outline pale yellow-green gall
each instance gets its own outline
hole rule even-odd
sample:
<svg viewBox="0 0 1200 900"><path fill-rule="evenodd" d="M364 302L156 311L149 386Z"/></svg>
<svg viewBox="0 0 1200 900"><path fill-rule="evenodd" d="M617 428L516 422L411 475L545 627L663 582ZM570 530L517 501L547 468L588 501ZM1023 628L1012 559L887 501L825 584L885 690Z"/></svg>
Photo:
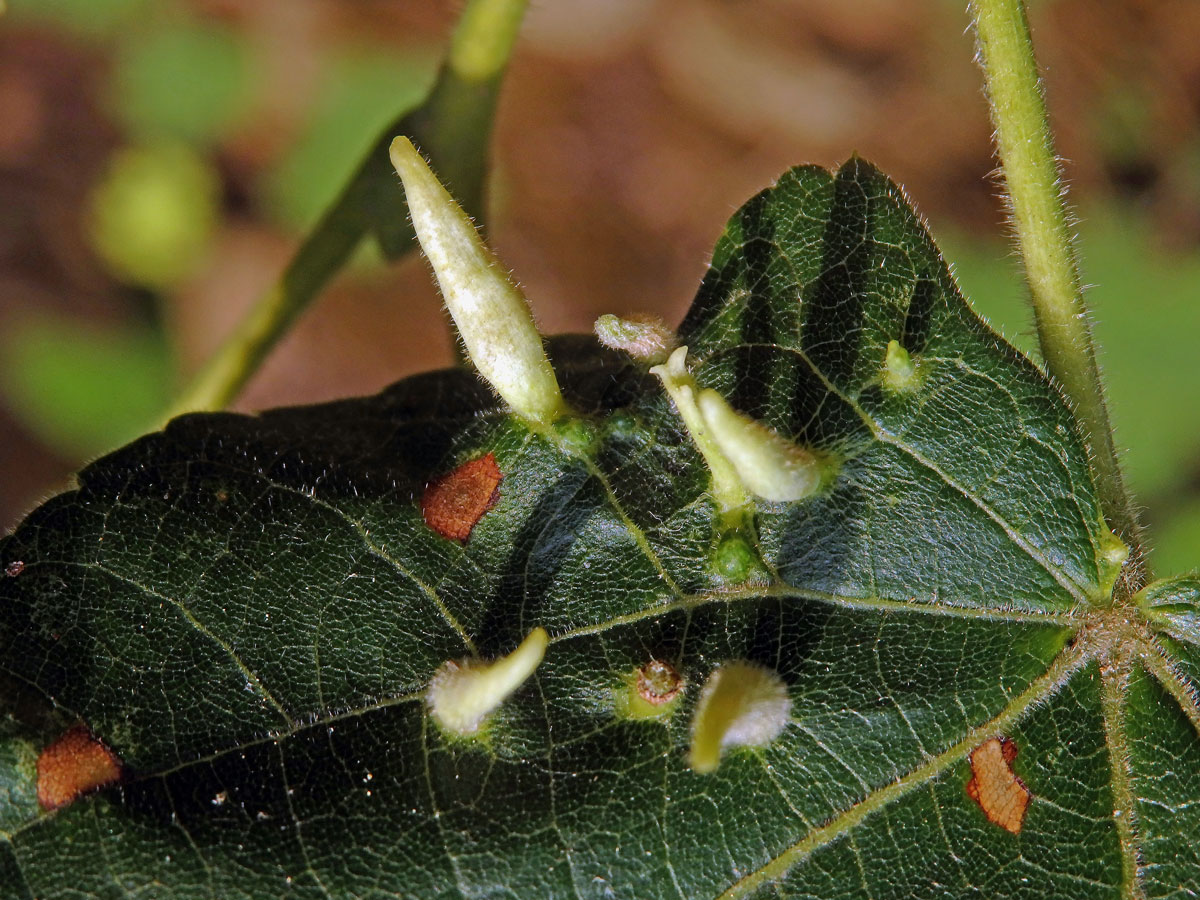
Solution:
<svg viewBox="0 0 1200 900"><path fill-rule="evenodd" d="M785 683L778 674L762 666L746 661L735 661L722 664L710 675L703 688L693 718L689 763L694 771L701 774L710 773L717 768L725 749L740 746L760 747L768 745L780 735L789 721L791 704Z"/></svg>
<svg viewBox="0 0 1200 900"><path fill-rule="evenodd" d="M887 345L882 376L883 383L885 387L896 393L903 393L914 390L920 382L917 366L906 349L897 340L892 340Z"/></svg>
<svg viewBox="0 0 1200 900"><path fill-rule="evenodd" d="M431 265L448 309L476 369L516 414L545 426L568 411L531 314L528 302L484 243L471 220L453 200L407 137L397 137L391 145L390 158L403 182L414 230Z"/></svg>
<svg viewBox="0 0 1200 900"><path fill-rule="evenodd" d="M698 387L686 364L687 346L681 346L672 352L665 363L652 367L649 371L660 379L673 402L695 444L704 458L710 472L712 494L720 510L725 513L743 508L747 501L743 486L736 472L711 436L697 404Z"/></svg>
<svg viewBox="0 0 1200 900"><path fill-rule="evenodd" d="M1109 600L1117 578L1129 556L1129 547L1105 526L1099 544L1097 558L1102 596L1098 599L1104 602Z"/></svg>
<svg viewBox="0 0 1200 900"><path fill-rule="evenodd" d="M709 433L725 458L729 461L743 485L753 493L767 500L781 502L799 500L812 494L819 488L822 478L822 465L811 452L785 439L766 426L737 412L717 392L707 389L700 392L698 399L699 410Z"/></svg>
<svg viewBox="0 0 1200 900"><path fill-rule="evenodd" d="M755 576L765 579L766 573L757 555L744 536L735 533L727 536L718 543L713 558L713 567L716 573L723 580L729 583L742 583Z"/></svg>
<svg viewBox="0 0 1200 900"><path fill-rule="evenodd" d="M426 697L431 715L442 728L456 736L467 737L478 732L485 719L531 676L543 659L548 642L547 631L540 627L534 629L511 654L495 661L466 660L445 662L435 673L429 684Z"/></svg>

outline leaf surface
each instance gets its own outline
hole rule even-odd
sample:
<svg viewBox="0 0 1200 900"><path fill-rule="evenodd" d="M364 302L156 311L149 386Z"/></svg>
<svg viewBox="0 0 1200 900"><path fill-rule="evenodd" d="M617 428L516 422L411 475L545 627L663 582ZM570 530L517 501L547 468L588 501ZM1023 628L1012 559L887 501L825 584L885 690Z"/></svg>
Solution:
<svg viewBox="0 0 1200 900"><path fill-rule="evenodd" d="M1154 584L1133 601L1110 597L1109 544L1071 414L1043 374L972 315L903 194L872 166L854 159L836 173L800 167L751 200L732 218L681 332L698 383L828 460L835 474L815 497L754 507L752 566L731 570L704 463L656 379L584 338L554 339L550 352L575 418L538 431L505 413L473 375L456 370L411 378L374 397L247 416L187 416L84 469L77 489L46 502L0 545L0 664L8 711L0 729L0 896L343 897L1032 897L1185 896L1200 889L1200 866L1188 840L1200 802L1195 583ZM786 681L792 712L783 733L766 747L729 749L713 775L690 771L691 716L704 682L720 663L741 659L775 670ZM445 660L503 656L537 625L551 633L544 662L472 739L443 734L426 709L425 686ZM49 814L39 810L34 789L38 752L80 720L124 761L122 781ZM427 527L420 504L427 484L490 452L502 474L498 497L462 542ZM624 700L639 666L666 660L685 678L681 699L660 716L632 717ZM1015 831L967 790L972 779L1029 797ZM890 340L910 353L916 373L903 391L882 377ZM1000 737L1015 755L996 771L977 769L979 748Z"/></svg>

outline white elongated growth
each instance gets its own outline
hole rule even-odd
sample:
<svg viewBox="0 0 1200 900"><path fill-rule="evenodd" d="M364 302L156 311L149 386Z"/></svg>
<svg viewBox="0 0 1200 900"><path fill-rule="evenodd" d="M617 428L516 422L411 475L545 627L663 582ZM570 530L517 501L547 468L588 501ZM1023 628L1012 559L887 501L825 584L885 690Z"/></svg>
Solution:
<svg viewBox="0 0 1200 900"><path fill-rule="evenodd" d="M703 774L716 770L725 749L736 746L765 746L779 736L789 720L791 704L785 683L778 674L759 665L745 661L734 661L722 664L709 677L703 688L693 717L691 746L689 762L695 772Z"/></svg>
<svg viewBox="0 0 1200 900"><path fill-rule="evenodd" d="M475 660L449 661L440 666L430 681L426 698L432 716L443 729L461 736L468 736L477 732L487 716L524 683L542 662L548 642L546 629L539 627L534 629L510 655L491 662Z"/></svg>
<svg viewBox="0 0 1200 900"><path fill-rule="evenodd" d="M704 458L711 476L712 494L722 512L738 511L747 501L743 485L730 461L724 456L711 434L697 404L698 387L686 364L688 347L682 345L672 352L665 363L653 367L648 371L658 377L671 398L691 437Z"/></svg>
<svg viewBox="0 0 1200 900"><path fill-rule="evenodd" d="M567 412L557 381L530 312L528 302L483 242L473 224L436 177L407 137L398 137L391 143L390 158L403 183L413 225L423 251L431 264L444 299L470 357L479 372L516 413L539 424L547 424Z"/></svg>
<svg viewBox="0 0 1200 900"><path fill-rule="evenodd" d="M608 313L599 317L594 324L594 331L601 343L610 348L624 351L637 360L656 364L664 362L677 345L676 335L660 318L646 314L636 314L623 318Z"/></svg>
<svg viewBox="0 0 1200 900"><path fill-rule="evenodd" d="M751 492L770 501L794 501L810 495L821 485L822 465L811 452L783 438L766 426L737 412L716 392L707 389L700 392L697 404L709 434L736 471L740 480Z"/></svg>

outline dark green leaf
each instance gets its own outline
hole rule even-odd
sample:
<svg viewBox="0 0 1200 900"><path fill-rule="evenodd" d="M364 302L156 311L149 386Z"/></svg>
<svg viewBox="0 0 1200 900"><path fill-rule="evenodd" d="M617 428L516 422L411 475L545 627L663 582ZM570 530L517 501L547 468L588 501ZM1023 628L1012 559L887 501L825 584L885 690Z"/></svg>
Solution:
<svg viewBox="0 0 1200 900"><path fill-rule="evenodd" d="M0 546L0 658L13 714L0 747L0 893L6 896L341 897L1091 897L1200 891L1200 872L1188 837L1200 800L1194 649L1149 598L1109 597L1101 561L1108 542L1070 412L1036 368L973 317L899 189L857 159L835 174L802 167L750 201L732 220L682 331L699 384L834 462L837 477L816 497L754 508L752 580L732 583L705 467L655 378L579 337L553 341L554 366L579 419L539 432L503 412L473 375L456 370L408 379L376 397L262 414L187 416L82 471L78 490L49 501ZM764 749L732 749L709 776L689 770L690 715L715 665L738 658L771 668L785 679L793 708L784 733ZM536 625L552 634L544 663L473 740L445 737L427 713L423 690L444 660L506 654ZM127 764L125 781L49 814L31 805L30 756L80 719ZM425 526L420 499L428 482L489 451L504 474L498 501L461 544ZM976 749L1001 736L1030 803L1013 831L992 823L968 792ZM620 701L634 670L653 658L671 662L687 680L682 702L661 718L628 718ZM880 378L890 340L899 341L917 365L912 390L896 391Z"/></svg>
<svg viewBox="0 0 1200 900"><path fill-rule="evenodd" d="M1123 443L1122 468L1135 495L1146 504L1145 519L1154 544L1153 567L1163 575L1187 571L1196 565L1195 547L1200 546L1200 508L1193 476L1200 453L1200 417L1180 414L1178 399L1200 392L1200 366L1193 365L1195 335L1200 332L1200 255L1166 252L1151 239L1155 234L1149 222L1121 218L1114 209L1099 207L1082 211L1079 232L1080 256L1084 263L1089 308L1096 313L1095 333L1103 352L1106 394L1117 437ZM956 241L947 248L957 278L977 311L1024 350L1035 348L1037 343L1019 267L1008 246L999 240L985 245ZM1136 440L1141 435L1154 435L1152 440Z"/></svg>

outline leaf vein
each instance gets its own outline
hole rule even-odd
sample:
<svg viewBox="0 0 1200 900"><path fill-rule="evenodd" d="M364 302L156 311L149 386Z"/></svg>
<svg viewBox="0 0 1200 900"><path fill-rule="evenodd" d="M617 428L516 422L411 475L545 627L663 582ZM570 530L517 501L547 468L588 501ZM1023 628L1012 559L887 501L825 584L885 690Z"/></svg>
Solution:
<svg viewBox="0 0 1200 900"><path fill-rule="evenodd" d="M174 598L135 580L100 563L87 563L64 561L66 565L73 565L102 572L119 581L141 591L147 595L172 605L195 630L219 646L247 680L251 684L255 687L266 702L276 710L288 726L293 725L293 719L280 702L276 699L257 674L241 657L233 646L199 619L182 600Z"/></svg>
<svg viewBox="0 0 1200 900"><path fill-rule="evenodd" d="M1044 554L1023 536L996 510L957 481L933 461L890 432L855 401L833 384L802 350L773 344L742 344L743 347L760 347L793 354L803 361L829 392L847 404L870 430L875 439L904 453L977 508L1002 529L1008 538L1057 582L1075 599L1082 603L1088 602L1088 591L1051 562ZM707 361L706 357L697 361L701 364Z"/></svg>
<svg viewBox="0 0 1200 900"><path fill-rule="evenodd" d="M848 834L863 821L959 763L985 739L1003 731L1020 719L1028 710L1057 693L1069 678L1087 659L1086 653L1075 643L1062 650L1044 673L1032 682L1011 702L993 718L972 729L960 740L936 756L929 758L907 774L871 793L781 852L764 866L740 878L719 896L718 900L735 900L746 896L767 882L782 876L795 865L819 849Z"/></svg>

